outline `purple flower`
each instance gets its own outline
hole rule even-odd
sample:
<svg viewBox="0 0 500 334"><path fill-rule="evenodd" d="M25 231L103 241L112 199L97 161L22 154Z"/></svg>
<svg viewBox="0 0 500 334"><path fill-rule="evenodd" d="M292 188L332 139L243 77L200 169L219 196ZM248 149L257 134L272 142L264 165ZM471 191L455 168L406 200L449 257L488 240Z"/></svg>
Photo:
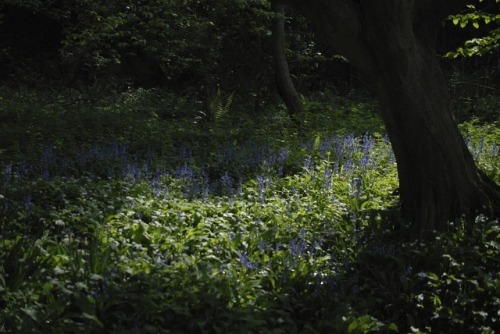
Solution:
<svg viewBox="0 0 500 334"><path fill-rule="evenodd" d="M32 203L32 198L31 194L27 194L24 198L23 203L25 210L30 211L34 206L33 201Z"/></svg>
<svg viewBox="0 0 500 334"><path fill-rule="evenodd" d="M297 257L295 256L301 255L306 251L307 247L307 245L306 241L302 238L298 239L294 239L290 241L289 246L290 252L292 256L293 257Z"/></svg>
<svg viewBox="0 0 500 334"><path fill-rule="evenodd" d="M324 173L325 189L328 190L331 188L332 182L332 172L330 168L326 168Z"/></svg>
<svg viewBox="0 0 500 334"><path fill-rule="evenodd" d="M261 200L261 203L264 203L265 199L265 195L266 181L265 177L261 175L258 175L256 179L257 179L259 195Z"/></svg>
<svg viewBox="0 0 500 334"><path fill-rule="evenodd" d="M230 175L226 172L221 178L221 182L223 189L231 191L233 187L233 180Z"/></svg>
<svg viewBox="0 0 500 334"><path fill-rule="evenodd" d="M3 179L3 184L6 185L8 184L11 178L12 174L12 164L9 164L5 166L2 171Z"/></svg>
<svg viewBox="0 0 500 334"><path fill-rule="evenodd" d="M367 133L365 133L365 134L363 137L363 146L362 144L363 151L365 154L369 154L374 145L374 141L372 137Z"/></svg>
<svg viewBox="0 0 500 334"><path fill-rule="evenodd" d="M368 166L369 166L370 158L370 154L369 152L365 154L360 161L360 165L365 171Z"/></svg>
<svg viewBox="0 0 500 334"><path fill-rule="evenodd" d="M363 181L362 177L356 177L358 178L354 178L351 183L351 187L353 188L354 193L358 198L363 192Z"/></svg>
<svg viewBox="0 0 500 334"><path fill-rule="evenodd" d="M352 162L349 158L345 163L343 167L343 172L345 173L349 173L350 169L351 171L352 163Z"/></svg>
<svg viewBox="0 0 500 334"><path fill-rule="evenodd" d="M242 254L239 259L239 261L245 268L250 269L257 269L259 268L258 264L255 263L251 261L250 260L247 255L246 253L242 253Z"/></svg>
<svg viewBox="0 0 500 334"><path fill-rule="evenodd" d="M307 157L304 162L304 168L309 171L313 170L314 166L313 162L311 158L312 157Z"/></svg>

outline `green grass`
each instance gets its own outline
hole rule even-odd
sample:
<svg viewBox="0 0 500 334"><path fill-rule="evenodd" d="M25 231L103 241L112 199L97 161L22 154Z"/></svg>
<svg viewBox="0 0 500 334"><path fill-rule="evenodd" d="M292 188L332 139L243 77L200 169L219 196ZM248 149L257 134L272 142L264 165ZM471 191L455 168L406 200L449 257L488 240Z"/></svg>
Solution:
<svg viewBox="0 0 500 334"><path fill-rule="evenodd" d="M472 233L466 233L460 220L450 225L450 230L427 242L400 242L393 209L398 207L396 165L373 104L360 98L327 100L319 97L310 101L300 131L278 105L251 116L234 105L218 122L202 122L197 116L196 103L151 91L132 91L90 100L81 93L45 94L2 88L0 179L0 329L17 333L458 333L493 333L499 324L500 250L500 230L498 222L479 217ZM462 125L478 164L499 182L498 126L474 121Z"/></svg>

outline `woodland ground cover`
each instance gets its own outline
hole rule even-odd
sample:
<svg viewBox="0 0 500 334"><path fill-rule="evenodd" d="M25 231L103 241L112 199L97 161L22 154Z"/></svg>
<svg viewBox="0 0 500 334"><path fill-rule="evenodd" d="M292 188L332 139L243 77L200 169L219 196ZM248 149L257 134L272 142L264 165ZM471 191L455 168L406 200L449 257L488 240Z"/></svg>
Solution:
<svg viewBox="0 0 500 334"><path fill-rule="evenodd" d="M0 260L0 329L22 333L120 332L157 333L357 333L380 332L423 333L492 333L499 328L500 236L498 222L478 216L473 231L465 231L460 221L450 223L449 233L435 235L434 242L400 240L402 229L393 210L398 207L396 163L371 99L360 96L348 97L315 96L307 104L307 112L293 121L280 106L272 106L256 114L248 114L236 105L215 117L208 117L197 103L150 90L134 90L95 98L92 92L45 93L1 88ZM499 133L498 124L471 120L460 125L477 162L496 182L500 182Z"/></svg>

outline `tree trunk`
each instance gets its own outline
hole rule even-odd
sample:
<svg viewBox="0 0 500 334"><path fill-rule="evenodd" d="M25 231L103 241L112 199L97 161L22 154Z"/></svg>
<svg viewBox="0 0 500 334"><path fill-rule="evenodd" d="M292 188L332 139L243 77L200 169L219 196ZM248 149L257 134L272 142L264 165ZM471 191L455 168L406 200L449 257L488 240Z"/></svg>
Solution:
<svg viewBox="0 0 500 334"><path fill-rule="evenodd" d="M373 92L382 103L382 116L397 160L403 218L411 224L413 236L423 236L431 230L446 231L449 222L464 215L473 218L478 212L500 216L500 187L478 170L451 114L446 82L435 55L435 40L444 2L440 1L364 0L311 0L306 4L302 1L294 1L316 27L318 35L357 66L367 78Z"/></svg>
<svg viewBox="0 0 500 334"><path fill-rule="evenodd" d="M272 8L276 16L273 26L272 33L272 51L274 62L275 79L278 91L287 108L292 116L303 111L302 103L299 93L297 92L290 75L289 67L286 59L285 46L285 39L284 16L285 14L284 5L272 3Z"/></svg>

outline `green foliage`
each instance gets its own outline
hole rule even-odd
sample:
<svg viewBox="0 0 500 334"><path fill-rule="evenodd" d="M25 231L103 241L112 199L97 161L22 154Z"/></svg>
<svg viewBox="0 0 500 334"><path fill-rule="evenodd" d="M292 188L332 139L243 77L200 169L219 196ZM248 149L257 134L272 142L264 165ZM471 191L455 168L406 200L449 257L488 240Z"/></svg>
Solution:
<svg viewBox="0 0 500 334"><path fill-rule="evenodd" d="M498 50L500 45L500 28L495 27L500 23L500 15L496 13L483 12L483 11L476 9L475 5L471 4L467 6L467 12L459 14L451 15L447 18L456 26L460 26L461 29L465 28L469 25L478 30L482 24L495 26L487 30L487 34L483 37L470 39L465 42L463 46L458 48L457 50L448 52L444 57L449 58L480 56L491 54ZM498 7L499 0L492 0ZM479 0L480 4L485 0Z"/></svg>
<svg viewBox="0 0 500 334"><path fill-rule="evenodd" d="M492 297L498 295L499 290L498 262L493 257L498 256L499 228L498 221L489 221L486 217L478 216L473 232L467 234L460 222L455 225L450 223L450 232L435 236L435 241L427 243L396 243L392 234L388 233L373 244L369 244L357 259L353 269L345 278L348 286L356 290L352 302L361 309L379 310L370 314L375 317L396 323L402 332L425 333L441 332L445 333L464 332L493 333L498 322L498 298Z"/></svg>
<svg viewBox="0 0 500 334"><path fill-rule="evenodd" d="M389 144L374 113L374 105L359 98L341 99L311 98L303 120L305 132L299 137L287 113L276 106L254 116L238 109L238 104L216 122L222 126L208 136L196 121L196 104L152 90L133 90L93 99L91 93L46 94L2 89L2 142L0 186L0 328L19 333L74 332L219 333L378 333L476 332L493 333L498 322L499 223L480 216L471 231L465 231L460 221L450 224L450 232L436 236L435 242L402 242L393 209L398 206L396 164ZM474 156L487 173L498 180L498 126L474 121L461 125ZM39 134L34 138L26 135L27 131Z"/></svg>
<svg viewBox="0 0 500 334"><path fill-rule="evenodd" d="M471 121L462 123L460 126L462 132L467 140L469 148L475 157L477 157L478 164L482 170L486 172L495 182L500 183L500 159L498 159L499 154L500 128L497 123L483 123L483 124L476 119L472 119Z"/></svg>
<svg viewBox="0 0 500 334"><path fill-rule="evenodd" d="M208 103L207 114L203 114L208 120L216 122L223 118L224 116L228 114L231 105L233 101L234 93L233 92L225 98L224 98L219 87L214 93L208 96Z"/></svg>

